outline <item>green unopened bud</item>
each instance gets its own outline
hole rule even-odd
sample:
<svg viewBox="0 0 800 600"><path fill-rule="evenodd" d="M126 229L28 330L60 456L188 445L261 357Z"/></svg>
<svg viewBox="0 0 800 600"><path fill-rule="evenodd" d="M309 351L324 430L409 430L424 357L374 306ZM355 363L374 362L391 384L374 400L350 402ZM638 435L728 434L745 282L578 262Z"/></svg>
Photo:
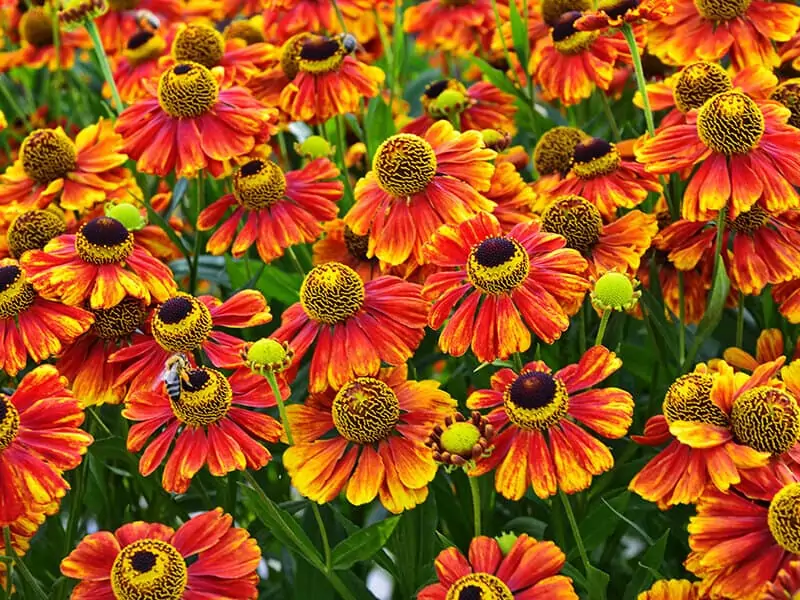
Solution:
<svg viewBox="0 0 800 600"><path fill-rule="evenodd" d="M122 203L118 204L108 204L105 208L105 215L114 219L121 223L130 231L136 231L141 229L147 225L147 220L142 216L139 208L129 203Z"/></svg>
<svg viewBox="0 0 800 600"><path fill-rule="evenodd" d="M595 287L591 294L591 300L595 307L601 310L615 310L620 311L633 309L642 292L636 291L637 281L621 273L610 271L601 276L595 283Z"/></svg>
<svg viewBox="0 0 800 600"><path fill-rule="evenodd" d="M467 421L467 422L455 422L441 433L441 445L443 449L452 454L461 455L469 455L474 447L479 441L481 437L481 433L475 425Z"/></svg>
<svg viewBox="0 0 800 600"><path fill-rule="evenodd" d="M263 338L246 347L244 358L251 370L261 373L267 372L278 373L286 369L291 362L293 355L286 342L280 342L272 338Z"/></svg>
<svg viewBox="0 0 800 600"><path fill-rule="evenodd" d="M462 111L466 106L469 98L463 93L457 90L451 89L444 89L430 105L430 110L432 113L445 115Z"/></svg>
<svg viewBox="0 0 800 600"><path fill-rule="evenodd" d="M480 132L484 142L484 145L488 148L500 152L501 152L509 147L511 140L511 136L506 132L493 129L485 129Z"/></svg>
<svg viewBox="0 0 800 600"><path fill-rule="evenodd" d="M334 153L334 149L325 138L317 135L308 136L302 143L295 144L295 149L298 154L310 160L323 157L331 157Z"/></svg>
<svg viewBox="0 0 800 600"><path fill-rule="evenodd" d="M504 532L499 536L495 537L501 551L504 556L509 553L516 542L518 538L514 533L508 532Z"/></svg>

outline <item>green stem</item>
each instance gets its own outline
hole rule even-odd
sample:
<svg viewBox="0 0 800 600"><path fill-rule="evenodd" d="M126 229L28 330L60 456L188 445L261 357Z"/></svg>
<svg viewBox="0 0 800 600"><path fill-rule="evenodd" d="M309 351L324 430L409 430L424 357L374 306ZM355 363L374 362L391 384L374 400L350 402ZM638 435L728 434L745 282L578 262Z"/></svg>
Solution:
<svg viewBox="0 0 800 600"><path fill-rule="evenodd" d="M655 132L655 128L653 114L650 105L649 98L647 94L645 77L640 55L633 30L629 23L625 23L622 28L623 34L629 47L633 62L637 86L642 97L642 102L649 135L653 136Z"/></svg>
<svg viewBox="0 0 800 600"><path fill-rule="evenodd" d="M678 271L679 301L679 342L678 353L679 362L683 364L685 356L685 330L686 332L685 317L686 304L685 299L685 279L682 271Z"/></svg>
<svg viewBox="0 0 800 600"><path fill-rule="evenodd" d="M195 226L194 246L191 264L190 275L190 293L194 295L196 291L197 285L199 265L199 259L201 252L201 231ZM196 223L203 208L204 183L203 172L198 173L196 184L197 182L195 209L195 223Z"/></svg>
<svg viewBox="0 0 800 600"><path fill-rule="evenodd" d="M589 560L588 555L583 542L578 525L570 503L569 499L563 490L559 489L559 495L565 510L573 536L576 542L581 559L584 566L585 573L588 575L591 569L591 564Z"/></svg>
<svg viewBox="0 0 800 600"><path fill-rule="evenodd" d="M473 511L474 533L474 537L477 537L481 535L481 505L480 490L478 478L467 475L469 480L472 502Z"/></svg>
<svg viewBox="0 0 800 600"><path fill-rule="evenodd" d="M287 253L292 261L298 273L305 277L306 274L304 269L292 247L287 247Z"/></svg>
<svg viewBox="0 0 800 600"><path fill-rule="evenodd" d="M343 600L356 600L355 596L332 568L326 568L320 567L319 569L328 580L331 585ZM266 494L254 477L249 471L245 470L243 473L244 477L256 492L259 495L266 500L268 498ZM312 557L305 557L309 564L314 565L319 563L319 555ZM323 539L326 540L327 536L323 532ZM318 522L322 525L321 518ZM317 506L312 503L312 507Z"/></svg>
<svg viewBox="0 0 800 600"><path fill-rule="evenodd" d="M514 70L508 46L502 33L502 27L503 21L500 16L499 13L496 0L491 0L491 2L495 20L495 25L500 39L504 54L505 61L514 74L514 85L518 84L516 71ZM527 65L522 66L527 69Z"/></svg>
<svg viewBox="0 0 800 600"><path fill-rule="evenodd" d="M588 308L588 304L584 303L580 310L579 317L579 348L581 355L586 352L587 348L587 338L586 331L587 327L586 322L586 315Z"/></svg>
<svg viewBox="0 0 800 600"><path fill-rule="evenodd" d="M3 527L3 534L7 555L13 558L14 563L22 578L32 589L35 596L41 600L50 600L21 558L16 553L11 545L11 540L10 527Z"/></svg>
<svg viewBox="0 0 800 600"><path fill-rule="evenodd" d="M63 88L63 75L61 61L61 34L59 22L59 13L57 3L54 1L51 6L52 15L51 16L51 24L56 63L56 70L54 74L54 78L55 82L53 86L57 92ZM55 101L52 107L57 121L61 116L61 102Z"/></svg>
<svg viewBox="0 0 800 600"><path fill-rule="evenodd" d="M600 324L598 332L595 341L595 346L598 346L602 344L603 339L610 317L612 310L604 310L602 315Z"/></svg>
<svg viewBox="0 0 800 600"><path fill-rule="evenodd" d="M332 570L332 555L326 529L320 513L318 504L314 502L311 502L311 508L318 526L322 542L324 553L326 571L331 572Z"/></svg>
<svg viewBox="0 0 800 600"><path fill-rule="evenodd" d="M602 102L603 108L611 130L612 136L615 142L621 141L621 133L612 110L607 96L603 91L598 89L598 92Z"/></svg>
<svg viewBox="0 0 800 600"><path fill-rule="evenodd" d="M716 281L717 271L722 253L722 249L724 233L726 223L727 207L723 207L719 212L717 222L717 228L715 244L715 250L713 266L712 283Z"/></svg>
<svg viewBox="0 0 800 600"><path fill-rule="evenodd" d="M293 445L294 444L285 404L282 398L278 384L275 375L272 371L266 371L264 375L268 382L275 398L276 403L278 407L280 417L289 445Z"/></svg>
<svg viewBox="0 0 800 600"><path fill-rule="evenodd" d="M335 123L337 138L337 155L339 162L342 177L345 189L345 196L343 200L342 207L343 211L347 211L354 201L354 195L350 180L349 174L346 163L346 140L344 132L344 117L338 114L335 119Z"/></svg>
<svg viewBox="0 0 800 600"><path fill-rule="evenodd" d="M743 341L744 319L744 295L740 290L739 295L737 309L737 318L736 341L736 347L741 349Z"/></svg>
<svg viewBox="0 0 800 600"><path fill-rule="evenodd" d="M120 97L119 92L115 83L109 62L101 40L100 35L94 20L88 19L86 22L86 28L92 40L101 70L110 88L115 107L117 113L121 112L123 108L123 103Z"/></svg>

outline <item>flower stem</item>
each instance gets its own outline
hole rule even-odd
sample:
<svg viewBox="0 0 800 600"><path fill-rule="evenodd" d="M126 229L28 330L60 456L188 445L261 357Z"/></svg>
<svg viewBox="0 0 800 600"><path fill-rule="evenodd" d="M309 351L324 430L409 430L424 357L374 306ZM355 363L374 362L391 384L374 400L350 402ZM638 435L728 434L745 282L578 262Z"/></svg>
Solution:
<svg viewBox="0 0 800 600"><path fill-rule="evenodd" d="M113 77L113 74L96 25L93 19L86 19L86 28L92 40L97 57L100 64L101 70L110 88L115 107L117 113L121 112L123 108L123 104Z"/></svg>
<svg viewBox="0 0 800 600"><path fill-rule="evenodd" d="M289 445L293 445L294 443L284 401L283 401L277 381L274 372L267 370L264 375L268 382L275 398L276 403L278 407L280 417Z"/></svg>
<svg viewBox="0 0 800 600"><path fill-rule="evenodd" d="M348 210L354 201L354 193L351 185L350 178L346 162L346 140L344 130L344 117L338 114L335 118L335 123L337 138L337 154L343 182L345 189L345 194L342 205L343 212Z"/></svg>
<svg viewBox="0 0 800 600"><path fill-rule="evenodd" d="M654 120L646 88L646 83L641 58L632 27L629 23L624 23L622 29L623 34L629 47L632 58L637 84L642 100L648 132L652 137L655 132Z"/></svg>
<svg viewBox="0 0 800 600"><path fill-rule="evenodd" d="M195 226L194 250L190 266L190 293L194 295L196 291L199 266L199 258L201 251L201 231ZM195 215L195 221L196 223L203 208L204 181L203 172L198 172L197 181Z"/></svg>
<svg viewBox="0 0 800 600"><path fill-rule="evenodd" d="M736 341L736 347L741 349L743 341L744 319L744 295L740 290L739 294L737 310L737 318Z"/></svg>
<svg viewBox="0 0 800 600"><path fill-rule="evenodd" d="M598 89L598 93L601 98L602 105L611 130L612 136L614 141L617 142L621 141L621 134L617 123L606 94L601 90Z"/></svg>
<svg viewBox="0 0 800 600"><path fill-rule="evenodd" d="M559 495L565 510L573 536L576 542L581 559L584 566L585 573L588 575L591 569L591 565L579 529L577 522L570 503L569 499L563 490L559 489Z"/></svg>
<svg viewBox="0 0 800 600"><path fill-rule="evenodd" d="M720 257L722 254L722 249L725 225L726 221L727 207L723 207L719 212L717 222L717 227L713 267L712 278L712 285L716 280L718 265Z"/></svg>
<svg viewBox="0 0 800 600"><path fill-rule="evenodd" d="M468 475L472 500L474 527L474 536L477 537L481 535L481 508L480 489L477 477L472 477Z"/></svg>
<svg viewBox="0 0 800 600"><path fill-rule="evenodd" d="M5 551L4 558L8 558L10 560L6 564L6 575L7 579L6 583L6 587L4 591L4 598L9 599L11 598L13 583L13 574L14 560L12 557L12 553L10 533L9 527L5 527L3 531L4 543Z"/></svg>
<svg viewBox="0 0 800 600"><path fill-rule="evenodd" d="M340 8L338 5L337 0L332 0L332 3L337 19L342 30L342 32L347 33L347 28Z"/></svg>
<svg viewBox="0 0 800 600"><path fill-rule="evenodd" d="M27 115L16 100L7 87L5 83L6 79L0 76L0 92L5 100L14 112L16 116L23 125L26 131L30 131L30 121Z"/></svg>
<svg viewBox="0 0 800 600"><path fill-rule="evenodd" d="M10 528L7 526L3 528L3 536L5 544L5 553L13 559L13 563L16 567L25 583L32 588L35 597L41 600L48 600L48 597L21 558L15 552L11 544L11 537ZM11 570L11 562L9 565L9 575Z"/></svg>
<svg viewBox="0 0 800 600"><path fill-rule="evenodd" d="M279 413L289 445L294 444L285 404L282 398L277 380L273 371L265 371L265 377L269 384L275 398ZM323 547L326 571L332 585L337 586L329 576L335 576L332 566L332 553L326 529L320 513L318 504L312 501L311 508L318 526ZM255 483L255 480L251 478L251 483Z"/></svg>
<svg viewBox="0 0 800 600"><path fill-rule="evenodd" d="M502 29L503 21L500 16L497 6L497 0L491 0L491 3L495 20L495 24L501 43L506 63L514 74L514 79L513 84L518 86L517 74L512 63L508 46L502 33ZM527 64L523 67L527 69Z"/></svg>
<svg viewBox="0 0 800 600"><path fill-rule="evenodd" d="M295 268L301 276L305 277L306 273L295 252L292 247L287 247L287 253L292 261Z"/></svg>
<svg viewBox="0 0 800 600"><path fill-rule="evenodd" d="M598 346L602 344L603 339L610 317L612 310L604 310L601 319L598 332L595 341L595 346Z"/></svg>

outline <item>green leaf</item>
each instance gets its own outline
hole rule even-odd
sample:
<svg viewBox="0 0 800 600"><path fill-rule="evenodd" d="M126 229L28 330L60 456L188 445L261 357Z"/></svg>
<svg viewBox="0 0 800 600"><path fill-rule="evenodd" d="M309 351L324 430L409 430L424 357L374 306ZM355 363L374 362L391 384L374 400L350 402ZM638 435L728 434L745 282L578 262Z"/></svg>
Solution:
<svg viewBox="0 0 800 600"><path fill-rule="evenodd" d="M393 516L360 530L337 545L332 552L332 558L333 568L339 570L345 570L350 568L358 562L370 559L375 554L380 551L392 534L399 523L400 516Z"/></svg>
<svg viewBox="0 0 800 600"><path fill-rule="evenodd" d="M540 540L545 538L544 533L547 527L547 523L532 517L523 516L514 518L505 524L500 531L512 532L516 534L524 533Z"/></svg>
<svg viewBox="0 0 800 600"><path fill-rule="evenodd" d="M657 569L662 567L663 563L668 539L671 531L667 530L660 538L653 543L642 556L639 561L639 565L627 587L624 596L626 600L635 600L640 592L644 591L653 581L651 569Z"/></svg>
<svg viewBox="0 0 800 600"><path fill-rule="evenodd" d="M509 80L504 72L497 69L482 59L477 57L472 57L471 60L481 71L486 78L496 87L502 91L515 96L521 100L527 106L527 99L522 91Z"/></svg>
<svg viewBox="0 0 800 600"><path fill-rule="evenodd" d="M591 565L587 568L586 579L586 585L590 600L606 600L606 593L608 585L610 581L610 576L605 572Z"/></svg>
<svg viewBox="0 0 800 600"><path fill-rule="evenodd" d="M595 502L582 520L580 527L581 533L586 549L590 553L606 541L619 525L620 521L613 511L623 514L630 499L630 492L626 491L608 501L608 505ZM610 510L609 506L613 507L614 511Z"/></svg>
<svg viewBox="0 0 800 600"><path fill-rule="evenodd" d="M259 490L250 487L246 485L241 485L241 494L245 504L269 529L272 534L285 546L294 550L315 567L324 572L325 566L323 559L307 535L295 519Z"/></svg>
<svg viewBox="0 0 800 600"><path fill-rule="evenodd" d="M662 356L666 359L671 359L674 363L678 364L678 358L676 352L677 344L675 338L673 327L667 323L663 308L655 297L647 290L643 290L640 300L643 310L645 319L653 330L653 334L651 338L658 348Z"/></svg>
<svg viewBox="0 0 800 600"><path fill-rule="evenodd" d="M381 143L390 136L396 134L396 129L392 117L391 108L384 102L383 98L379 96L370 100L367 110L365 125L367 133L366 146L373 155ZM373 156L370 154L368 164L371 164Z"/></svg>
<svg viewBox="0 0 800 600"><path fill-rule="evenodd" d="M235 260L226 255L226 266L232 288L238 290L249 286L262 292L267 299L274 299L286 305L294 304L299 298L298 294L303 278L298 272L287 273L272 265L265 265L259 261L250 261L251 267L251 274L249 278L244 260Z"/></svg>
<svg viewBox="0 0 800 600"><path fill-rule="evenodd" d="M524 68L528 69L530 50L530 43L528 35L527 26L523 19L516 2L509 2L510 14L510 21L514 48ZM529 3L534 0L528 0Z"/></svg>
<svg viewBox="0 0 800 600"><path fill-rule="evenodd" d="M425 503L403 514L394 533L387 543L387 548L394 556L398 574L397 582L401 598L410 599L416 597L416 593L419 588L435 579L433 564L438 548L436 533L438 521L437 506L433 495L430 495Z"/></svg>

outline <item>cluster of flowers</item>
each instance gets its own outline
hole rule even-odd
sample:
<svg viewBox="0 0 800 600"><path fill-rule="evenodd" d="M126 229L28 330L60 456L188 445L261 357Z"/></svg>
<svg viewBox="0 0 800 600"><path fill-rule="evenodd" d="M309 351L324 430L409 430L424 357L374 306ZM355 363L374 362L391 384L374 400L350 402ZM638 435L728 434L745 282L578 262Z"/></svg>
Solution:
<svg viewBox="0 0 800 600"><path fill-rule="evenodd" d="M473 0L424 0L400 14L396 2L291 0L83 0L59 8L36 1L3 7L7 39L17 48L0 53L0 68L68 69L94 44L110 78L103 91L117 114L76 131L42 113L8 124L10 158L0 183L0 365L12 389L0 395L0 527L10 528L12 549L19 555L70 488L63 475L78 466L94 438L81 428L88 407L119 404L144 478L160 469L163 490L184 494L203 466L214 476L266 467L280 441L283 467L300 494L320 504L342 496L354 506L378 501L393 514L423 503L440 464L464 468L471 478L493 473L496 492L510 500L580 493L615 464L605 440L623 438L633 423L634 401L629 391L601 384L623 367L619 356L598 342L567 367L520 359L532 346L557 342L590 296L599 311L634 309L636 280L660 287L667 310L682 326L701 322L720 268L730 280L729 306L768 290L787 322L800 321L800 78L800 7L766 0L626 0L593 10L589 0ZM736 348L676 379L637 442L662 448L630 482L630 489L663 509L694 503L686 567L699 581L658 581L643 600L778 599L800 591L800 361L786 362L781 332L765 330L755 358ZM256 598L260 552L254 539L219 508L196 516L179 527L138 522L87 536L61 564L63 575L80 580L72 598ZM467 558L451 547L436 559L439 581L419 592L420 599L577 599L558 546L523 535L509 541L475 536ZM206 253L271 263L311 243L314 264L270 339L252 344L226 330L263 326L274 318L261 290L242 289L226 300L198 293L197 260L206 231ZM641 86L634 102L646 112L648 133L630 140L595 138L575 126L557 126L539 135L532 153L510 142L518 127L518 97L498 87L497 79L566 110L593 96L620 97L635 79ZM470 420L438 382L412 377L407 366L428 330L437 331L443 354L504 366L466 399ZM447 76L426 86L415 117L376 60L399 49L387 34L404 30ZM174 217L173 177L193 180L201 191L209 179L222 180L230 192ZM379 101L397 133L371 144L364 104ZM305 400L284 407L301 365L308 365ZM528 57L519 55L511 15L527 17ZM492 77L472 66L457 77L451 63L480 54ZM290 123L305 123L312 132L290 150L285 141ZM185 258L192 274L183 281L168 266ZM142 189L147 176L164 178L151 198ZM610 292L597 284L612 273Z"/></svg>

